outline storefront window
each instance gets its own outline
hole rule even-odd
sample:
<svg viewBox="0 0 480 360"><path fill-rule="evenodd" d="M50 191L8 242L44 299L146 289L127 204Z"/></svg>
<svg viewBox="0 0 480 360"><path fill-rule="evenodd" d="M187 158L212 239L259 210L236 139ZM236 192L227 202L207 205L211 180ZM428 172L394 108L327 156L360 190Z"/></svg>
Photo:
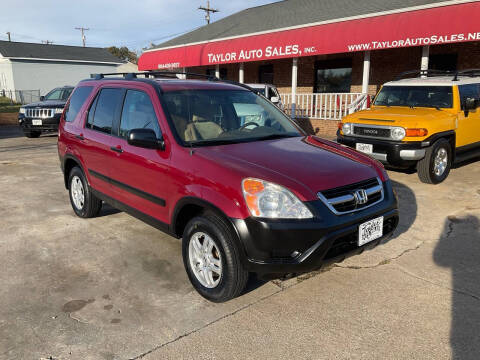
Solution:
<svg viewBox="0 0 480 360"><path fill-rule="evenodd" d="M449 71L453 71L457 70L457 55L456 53L452 53L450 54L440 54L430 55L429 58L429 69L436 70Z"/></svg>
<svg viewBox="0 0 480 360"><path fill-rule="evenodd" d="M351 59L339 59L337 60L317 61L315 69L315 80L314 93L346 93L350 92L352 77L352 70Z"/></svg>
<svg viewBox="0 0 480 360"><path fill-rule="evenodd" d="M259 66L259 83L264 84L273 84L273 67L272 63L267 65L263 65Z"/></svg>

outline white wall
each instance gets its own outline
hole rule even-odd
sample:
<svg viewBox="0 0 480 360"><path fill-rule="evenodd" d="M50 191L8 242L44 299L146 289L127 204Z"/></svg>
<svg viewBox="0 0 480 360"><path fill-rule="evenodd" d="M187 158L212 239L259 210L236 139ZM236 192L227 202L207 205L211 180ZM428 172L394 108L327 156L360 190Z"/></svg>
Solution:
<svg viewBox="0 0 480 360"><path fill-rule="evenodd" d="M15 90L40 90L41 95L44 95L53 88L66 85L76 86L79 81L90 77L91 73L115 73L117 65L96 64L82 63L57 62L41 61L28 61L12 60L13 79Z"/></svg>
<svg viewBox="0 0 480 360"><path fill-rule="evenodd" d="M129 62L127 62L117 67L117 72L121 73L132 72L138 72L138 67L136 64Z"/></svg>
<svg viewBox="0 0 480 360"><path fill-rule="evenodd" d="M3 58L0 55L0 91L3 90L14 90L14 83L13 79L12 66L10 60Z"/></svg>

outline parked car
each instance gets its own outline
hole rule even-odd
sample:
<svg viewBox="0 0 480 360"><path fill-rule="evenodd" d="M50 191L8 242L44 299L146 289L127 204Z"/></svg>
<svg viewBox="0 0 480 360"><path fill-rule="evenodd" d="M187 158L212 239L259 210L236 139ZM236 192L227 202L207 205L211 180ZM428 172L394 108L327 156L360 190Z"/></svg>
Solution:
<svg viewBox="0 0 480 360"><path fill-rule="evenodd" d="M416 168L421 182L437 184L445 180L453 164L480 156L480 84L480 71L470 70L456 73L435 72L431 71L421 72L412 72L419 77L398 79L384 84L374 101L371 109L360 111L345 117L340 125L337 141L363 152L384 163L397 168ZM399 77L413 74L409 72Z"/></svg>
<svg viewBox="0 0 480 360"><path fill-rule="evenodd" d="M283 109L283 104L281 98L277 89L274 85L268 84L263 84L252 83L248 84L245 85L247 85L264 96L281 109Z"/></svg>
<svg viewBox="0 0 480 360"><path fill-rule="evenodd" d="M216 302L225 301L239 295L245 287L250 271L266 277L305 272L319 267L327 260L342 259L349 254L359 253L391 236L398 223L397 203L390 180L381 164L367 156L329 141L306 135L278 108L243 85L220 81L144 79L135 74L127 74L122 78L106 78L102 75L79 83L66 106L59 128L58 149L65 182L74 212L80 217L89 218L98 214L104 201L182 240L183 261L191 283L202 296ZM240 106L255 108L261 123L252 120L242 124L236 109Z"/></svg>
<svg viewBox="0 0 480 360"><path fill-rule="evenodd" d="M44 96L41 96L39 102L32 103L21 107L18 116L19 125L20 125L26 137L33 138L39 137L41 133L57 131L61 114L70 95L74 88L73 86L64 86L52 90Z"/></svg>

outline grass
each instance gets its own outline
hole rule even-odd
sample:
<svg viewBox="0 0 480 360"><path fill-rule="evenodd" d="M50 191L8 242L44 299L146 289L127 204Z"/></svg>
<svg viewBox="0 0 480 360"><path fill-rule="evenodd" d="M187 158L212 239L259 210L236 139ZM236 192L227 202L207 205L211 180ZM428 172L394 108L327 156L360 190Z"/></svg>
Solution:
<svg viewBox="0 0 480 360"><path fill-rule="evenodd" d="M19 104L14 103L12 104L11 100L9 98L0 96L0 113L18 113L21 105Z"/></svg>

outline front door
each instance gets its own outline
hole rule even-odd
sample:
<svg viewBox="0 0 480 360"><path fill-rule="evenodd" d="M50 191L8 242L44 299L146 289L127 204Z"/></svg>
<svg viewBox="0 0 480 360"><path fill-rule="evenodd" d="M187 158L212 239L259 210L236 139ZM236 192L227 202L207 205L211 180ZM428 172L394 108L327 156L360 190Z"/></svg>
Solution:
<svg viewBox="0 0 480 360"><path fill-rule="evenodd" d="M158 120L161 113L160 109L154 109L152 98L157 95L152 91L148 92L139 88L131 86L126 93L121 114L120 123L117 134L115 146L119 150L116 154L116 159L112 161L111 168L112 185L116 199L127 205L164 223L169 224L167 197L170 182L169 177L169 150L147 149L129 145L127 141L127 135L129 130L143 128L153 129L159 139L162 135Z"/></svg>
<svg viewBox="0 0 480 360"><path fill-rule="evenodd" d="M464 99L469 98L480 99L480 83L476 84L459 85L458 87L462 109L458 116L458 123L456 131L456 148L460 147L472 145L476 143L480 146L480 108L478 107L474 110L470 110L466 117L464 110Z"/></svg>

